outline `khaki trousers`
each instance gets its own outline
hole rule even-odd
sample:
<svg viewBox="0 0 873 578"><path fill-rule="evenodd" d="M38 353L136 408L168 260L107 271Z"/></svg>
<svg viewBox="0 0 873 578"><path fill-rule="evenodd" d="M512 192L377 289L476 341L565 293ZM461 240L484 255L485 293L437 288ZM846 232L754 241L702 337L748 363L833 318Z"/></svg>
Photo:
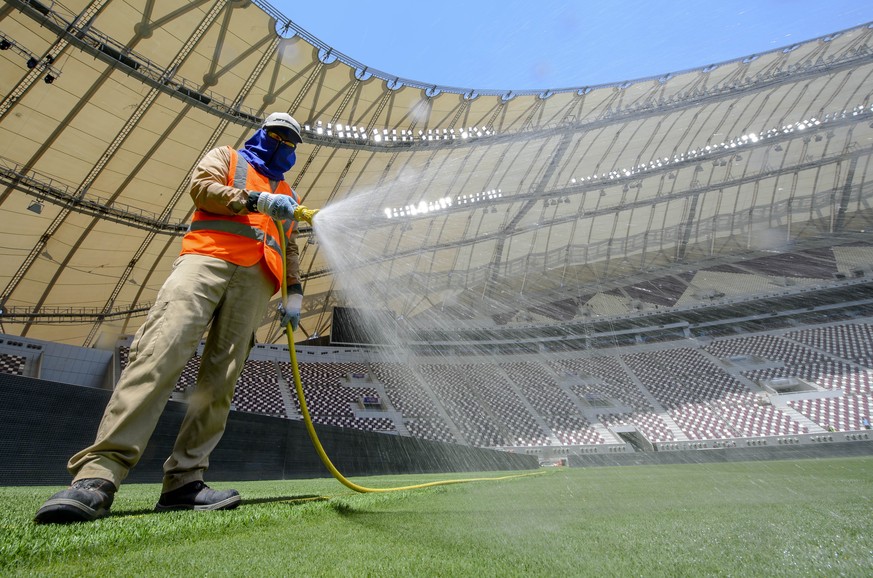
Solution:
<svg viewBox="0 0 873 578"><path fill-rule="evenodd" d="M243 267L212 257L188 254L179 257L131 345L129 363L122 373L104 413L94 444L70 458L68 468L75 480L94 477L110 480L118 487L141 457L183 369L196 350L204 333L211 322L202 357L197 381L171 455L164 464L163 492L170 491L196 480L202 480L209 463L209 455L218 443L224 431L236 382L253 345L255 331L264 317L269 300L275 291L272 278L263 264Z"/></svg>

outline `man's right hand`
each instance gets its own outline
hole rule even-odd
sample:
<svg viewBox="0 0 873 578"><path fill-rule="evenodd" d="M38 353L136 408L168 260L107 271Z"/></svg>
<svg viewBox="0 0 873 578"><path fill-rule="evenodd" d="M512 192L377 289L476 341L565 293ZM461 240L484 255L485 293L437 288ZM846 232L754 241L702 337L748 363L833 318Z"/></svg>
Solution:
<svg viewBox="0 0 873 578"><path fill-rule="evenodd" d="M294 202L293 198L287 195L266 193L262 192L258 195L257 206L257 211L277 220L293 219L295 210L299 204Z"/></svg>

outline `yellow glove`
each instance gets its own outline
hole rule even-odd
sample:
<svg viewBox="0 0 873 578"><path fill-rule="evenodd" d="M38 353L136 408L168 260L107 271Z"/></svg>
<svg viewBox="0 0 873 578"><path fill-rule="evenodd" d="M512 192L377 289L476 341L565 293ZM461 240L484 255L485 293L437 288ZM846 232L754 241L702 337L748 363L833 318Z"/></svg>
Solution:
<svg viewBox="0 0 873 578"><path fill-rule="evenodd" d="M311 225L314 217L319 211L319 209L309 209L302 205L297 205L294 210L293 217L295 221L299 222L303 221Z"/></svg>

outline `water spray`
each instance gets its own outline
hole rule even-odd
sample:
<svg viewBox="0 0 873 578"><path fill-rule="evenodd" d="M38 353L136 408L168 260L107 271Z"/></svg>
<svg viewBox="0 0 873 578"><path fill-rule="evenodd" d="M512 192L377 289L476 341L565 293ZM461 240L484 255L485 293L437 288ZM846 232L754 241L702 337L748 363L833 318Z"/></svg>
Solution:
<svg viewBox="0 0 873 578"><path fill-rule="evenodd" d="M496 481L542 474L541 471L495 477L454 479L437 481L405 486L385 488L372 488L359 485L349 480L334 466L322 445L315 430L306 402L297 360L293 335L293 329L289 323L285 328L295 388L298 398L301 411L308 434L322 462L336 480L353 491L364 493L380 493L401 491L456 484L484 481ZM283 265L286 261L286 236L281 221L275 220L278 229ZM287 299L287 277L283 274L281 286L281 297L284 304Z"/></svg>

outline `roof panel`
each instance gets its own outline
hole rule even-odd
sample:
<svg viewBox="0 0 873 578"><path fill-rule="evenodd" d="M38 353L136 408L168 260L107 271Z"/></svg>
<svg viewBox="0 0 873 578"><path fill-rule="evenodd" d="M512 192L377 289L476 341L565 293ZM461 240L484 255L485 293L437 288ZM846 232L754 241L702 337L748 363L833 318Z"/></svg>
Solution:
<svg viewBox="0 0 873 578"><path fill-rule="evenodd" d="M252 2L191 3L163 0L149 4L108 2L87 27L66 29L76 16L59 5L47 21L15 8L6 11L2 30L39 56L70 41L49 65L62 74L50 85L42 81L48 68L30 73L22 56L6 50L0 59L0 83L24 91L0 104L0 168L5 185L0 200L10 221L4 227L0 272L6 307L31 307L44 296L45 305L131 310L106 324L96 318L60 326L41 318L21 329L31 336L91 343L102 332L134 332L179 251L179 232L154 221L163 212L176 225L193 210L185 188L192 168L203 153L215 146L240 146L267 112L286 109L310 127L289 177L310 207L328 207L311 245L308 230L300 238L307 295L302 333L329 330L331 307L349 297L334 290L332 248L359 261L364 281L385 293L389 305L416 314L453 302L468 317L475 308L463 307L499 287L502 309L520 292L531 306L615 288L648 275L669 276L672 267L694 268L694 259L743 260L779 237L796 243L827 242L829 229L843 236L859 233L869 222L871 132L869 107L871 63L868 26L736 61L634 81L564 90L490 92L436 87L362 69L347 57L330 52L305 33L278 38L274 19ZM266 319L258 339L281 339L271 318ZM822 122L799 128L797 123L813 116ZM424 200L427 214L408 214ZM78 13L89 3L64 3ZM43 198L40 215L27 208ZM64 205L70 214L54 222ZM483 134L461 135L472 126ZM3 323L7 331L23 326Z"/></svg>

